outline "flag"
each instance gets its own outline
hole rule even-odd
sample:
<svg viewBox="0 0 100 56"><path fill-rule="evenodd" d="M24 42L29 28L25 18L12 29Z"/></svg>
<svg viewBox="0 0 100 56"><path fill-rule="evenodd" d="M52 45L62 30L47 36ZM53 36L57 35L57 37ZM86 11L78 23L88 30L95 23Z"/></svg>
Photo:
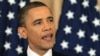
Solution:
<svg viewBox="0 0 100 56"><path fill-rule="evenodd" d="M18 18L17 15L18 17L18 12L20 9L21 8L27 3L30 1L26 0L0 0L0 56L17 56L22 53L23 53L23 52L25 49L27 45L27 41L20 38L17 32L17 27L18 25L17 20L18 22Z"/></svg>
<svg viewBox="0 0 100 56"><path fill-rule="evenodd" d="M99 8L97 4L97 0L63 0L64 2L63 1L62 11L59 22L59 25L57 30L56 39L56 43L54 49L54 50L63 54L66 56L67 56L68 53L69 55L70 56L100 56L100 17Z"/></svg>

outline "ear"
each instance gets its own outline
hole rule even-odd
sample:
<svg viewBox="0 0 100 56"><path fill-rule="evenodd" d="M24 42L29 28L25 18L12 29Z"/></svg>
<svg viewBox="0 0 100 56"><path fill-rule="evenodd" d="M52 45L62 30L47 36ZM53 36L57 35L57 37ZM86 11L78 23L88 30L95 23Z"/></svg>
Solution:
<svg viewBox="0 0 100 56"><path fill-rule="evenodd" d="M27 39L27 33L25 28L23 27L18 27L18 33L22 38Z"/></svg>

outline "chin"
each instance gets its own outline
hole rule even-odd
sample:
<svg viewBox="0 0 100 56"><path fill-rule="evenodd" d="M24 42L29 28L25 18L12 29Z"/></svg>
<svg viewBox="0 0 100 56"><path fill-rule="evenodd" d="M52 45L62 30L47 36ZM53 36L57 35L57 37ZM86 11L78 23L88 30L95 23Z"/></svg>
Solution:
<svg viewBox="0 0 100 56"><path fill-rule="evenodd" d="M52 49L54 45L55 44L46 44L48 45L43 45L43 48L46 49Z"/></svg>

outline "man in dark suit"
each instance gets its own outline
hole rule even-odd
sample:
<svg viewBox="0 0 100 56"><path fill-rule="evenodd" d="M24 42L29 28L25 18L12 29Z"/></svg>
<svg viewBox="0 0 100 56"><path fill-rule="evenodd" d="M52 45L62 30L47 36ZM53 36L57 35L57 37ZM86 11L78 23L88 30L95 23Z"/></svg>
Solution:
<svg viewBox="0 0 100 56"><path fill-rule="evenodd" d="M53 51L52 50L53 47L55 43L55 32L56 34L55 28L54 19L52 15L52 13L48 7L48 6L41 2L32 2L28 4L21 9L19 13L19 19L18 17L19 21L18 32L22 37L23 38L28 40L28 46L27 51L22 54L18 55L21 56L64 56L60 54Z"/></svg>

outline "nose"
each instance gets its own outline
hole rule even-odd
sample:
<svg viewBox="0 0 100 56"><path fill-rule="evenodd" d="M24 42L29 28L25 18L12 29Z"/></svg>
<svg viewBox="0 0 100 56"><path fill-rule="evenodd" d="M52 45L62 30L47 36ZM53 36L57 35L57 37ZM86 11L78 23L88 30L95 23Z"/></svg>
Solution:
<svg viewBox="0 0 100 56"><path fill-rule="evenodd" d="M51 25L47 22L45 22L43 27L43 31L50 31L52 29Z"/></svg>

